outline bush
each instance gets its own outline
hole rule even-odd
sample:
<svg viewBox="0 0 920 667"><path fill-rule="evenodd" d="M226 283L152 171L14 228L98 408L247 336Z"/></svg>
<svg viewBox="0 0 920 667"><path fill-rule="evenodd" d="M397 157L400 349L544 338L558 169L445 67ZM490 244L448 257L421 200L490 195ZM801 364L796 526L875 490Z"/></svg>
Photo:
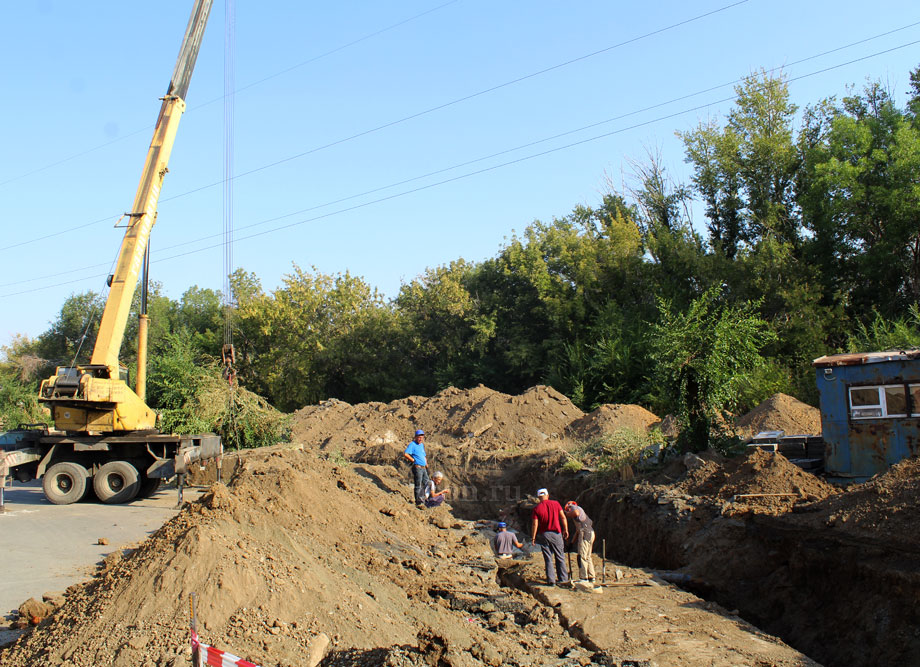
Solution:
<svg viewBox="0 0 920 667"><path fill-rule="evenodd" d="M187 334L169 334L167 344L151 363L149 400L151 405L160 412L160 428L164 431L176 433L214 432L221 436L225 449L253 448L275 444L289 436L288 417L279 412L258 395L240 387L232 387L223 379L220 368L215 360L197 352Z"/></svg>
<svg viewBox="0 0 920 667"><path fill-rule="evenodd" d="M666 444L666 440L658 428L647 432L627 427L622 427L583 444L573 451L566 462L559 468L563 472L577 472L586 468L596 474L605 476L617 474L625 478L631 476L633 468L653 458L657 458L658 453Z"/></svg>

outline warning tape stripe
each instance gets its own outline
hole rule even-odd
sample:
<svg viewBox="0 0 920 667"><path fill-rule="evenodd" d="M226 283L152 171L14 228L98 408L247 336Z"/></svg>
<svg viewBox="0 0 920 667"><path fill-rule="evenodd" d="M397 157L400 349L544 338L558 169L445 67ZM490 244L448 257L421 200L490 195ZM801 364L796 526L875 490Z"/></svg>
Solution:
<svg viewBox="0 0 920 667"><path fill-rule="evenodd" d="M197 646L204 659L204 664L213 667L260 667L255 664L219 649L202 643L197 639L197 635L193 632L192 637L192 644L193 648Z"/></svg>
<svg viewBox="0 0 920 667"><path fill-rule="evenodd" d="M231 654L208 645L200 644L202 650L206 656L205 664L215 667L258 667L257 665Z"/></svg>

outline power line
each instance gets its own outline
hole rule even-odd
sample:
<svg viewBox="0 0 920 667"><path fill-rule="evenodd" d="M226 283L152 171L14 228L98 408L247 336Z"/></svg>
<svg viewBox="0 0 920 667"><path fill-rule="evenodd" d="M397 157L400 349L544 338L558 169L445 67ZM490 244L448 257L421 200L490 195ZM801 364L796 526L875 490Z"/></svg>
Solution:
<svg viewBox="0 0 920 667"><path fill-rule="evenodd" d="M351 195L242 226L238 229L249 229L362 197L434 176L521 150L650 111L743 82L746 76L729 82L716 85L625 113L557 134L429 172ZM920 21L837 47L767 70L772 73L779 69L796 66L857 45L919 25ZM36 277L32 277L6 283L0 283L0 288L22 284L95 269L106 265L101 263ZM218 237L220 234L213 234L158 249L155 254ZM892 49L881 51L834 66L829 69L834 69L905 47L905 44ZM790 82L826 71L826 69L789 79Z"/></svg>
<svg viewBox="0 0 920 667"><path fill-rule="evenodd" d="M245 236L234 237L234 242L244 241L374 205L506 167L619 134L723 103L735 100L736 94L628 126L494 165L369 201ZM920 39L904 44L802 75L788 79L788 84L914 45L920 44ZM20 295L80 282L93 278L105 277L103 274L83 278L12 293L0 295L1 298ZM164 262L221 247L223 243L219 243L154 260L153 263ZM302 212L301 211L242 227L241 229L251 228ZM210 239L221 235L212 235L169 247L173 248ZM581 129L588 129L608 121L603 121ZM546 141L541 140L527 145L532 145ZM724 87L732 84L723 84L714 88ZM624 116L632 115L639 112L632 112ZM313 207L320 208L329 204ZM580 131L574 130L565 134ZM509 149L506 153L517 149Z"/></svg>
<svg viewBox="0 0 920 667"><path fill-rule="evenodd" d="M691 23L746 3L751 0L739 0L733 3L643 34L603 48L470 94L351 135L278 160L235 175L236 180L268 169L345 143L476 98L565 67ZM0 252L12 249L88 227L110 219L115 215L62 230L36 238L1 247ZM222 179L167 198L160 199L161 204L223 184Z"/></svg>
<svg viewBox="0 0 920 667"><path fill-rule="evenodd" d="M250 83L234 91L236 93L247 90L267 81L324 58L430 14L460 1L461 0L449 0L449 1L356 39L317 55L290 67ZM155 125L149 125L112 140L69 156L0 182L0 187L47 170L57 166L100 150L141 133L149 132ZM197 110L223 100L225 95L188 108L185 113ZM73 231L111 218L107 218L59 232ZM36 240L42 240L59 234L53 234ZM0 250L5 250L16 245L2 248Z"/></svg>

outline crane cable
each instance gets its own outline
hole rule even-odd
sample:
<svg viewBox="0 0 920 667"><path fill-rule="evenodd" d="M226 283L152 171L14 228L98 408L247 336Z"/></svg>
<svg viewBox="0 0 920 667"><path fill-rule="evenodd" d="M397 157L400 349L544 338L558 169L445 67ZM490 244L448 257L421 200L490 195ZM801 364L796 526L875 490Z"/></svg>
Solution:
<svg viewBox="0 0 920 667"><path fill-rule="evenodd" d="M223 280L222 294L224 323L224 331L222 351L223 375L229 386L228 395L226 433L232 436L236 432L235 417L237 410L235 391L236 387L235 349L233 343L233 300L231 292L231 274L233 270L233 150L234 128L234 69L235 23L233 0L225 0L225 7L223 127L224 154L223 195Z"/></svg>

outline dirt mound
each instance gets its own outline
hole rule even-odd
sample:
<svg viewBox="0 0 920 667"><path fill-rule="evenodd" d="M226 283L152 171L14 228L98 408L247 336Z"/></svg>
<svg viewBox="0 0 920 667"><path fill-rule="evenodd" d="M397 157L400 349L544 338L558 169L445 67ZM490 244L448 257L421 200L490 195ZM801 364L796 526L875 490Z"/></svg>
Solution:
<svg viewBox="0 0 920 667"><path fill-rule="evenodd" d="M568 398L548 386L536 386L517 396L499 393L481 385L472 389L448 388L429 398L413 396L388 403L366 403L352 406L340 401L328 401L316 406L307 406L293 415L292 441L318 445L325 450L338 450L349 458L357 451L377 445L406 446L417 428L426 430L428 447L461 447L482 450L527 450L544 447L549 443L563 440L566 427L574 420L585 415Z"/></svg>
<svg viewBox="0 0 920 667"><path fill-rule="evenodd" d="M333 400L299 410L293 417L294 439L303 445L242 452L224 460L225 479L132 552L110 556L94 582L71 588L56 615L0 655L3 666L109 664L160 667L187 664L187 595L198 593L201 639L263 665L296 665L322 633L331 638L332 652L323 665L501 665L573 667L593 660L575 617L604 627L619 657L641 649L655 656L660 642L684 657L679 664L812 664L778 650L757 633L758 652L715 659L699 653L700 642L721 643L729 654L739 647L700 600L674 595L649 574L645 586L619 580L595 599L613 598L615 591L628 596L602 613L599 606L563 621L558 589L526 593L498 584L495 564L475 524L455 518L505 518L519 530L529 527L529 512L498 514L502 508L524 508L536 488L547 485L557 498L576 498L594 520L602 550L645 567L650 565L716 599L837 662L860 646L886 647L887 664L905 664L910 651L903 629L916 627L912 610L920 584L910 580L918 549L914 527L920 517L920 460L906 461L867 483L841 492L778 455L755 449L733 460L709 453L676 459L646 479L627 483L560 472L568 446L619 427L646 428L658 419L638 406L607 405L587 416L557 391L539 386L513 397L481 386L385 403L349 404ZM394 465L416 428L426 429L431 463L446 473L452 507L423 511L413 508L407 468ZM741 420L754 429L808 430L788 425L813 409L778 394ZM540 581L542 565L537 558L514 563L524 580ZM675 601L675 610L702 612L698 621L661 605ZM840 627L856 628L848 644L835 634ZM890 563L907 566L888 579ZM886 560L892 544L898 560ZM593 598L572 598L590 607Z"/></svg>
<svg viewBox="0 0 920 667"><path fill-rule="evenodd" d="M915 457L899 462L883 474L876 476L864 483L851 486L844 492L806 509L811 510L799 520L803 523L816 526L833 528L835 532L848 534L860 538L878 539L903 548L920 549L920 533L915 529L920 522L920 458Z"/></svg>
<svg viewBox="0 0 920 667"><path fill-rule="evenodd" d="M552 659L578 645L559 625L551 632L510 622L498 636L482 620L496 605L480 614L469 608L478 599L502 599L510 609L528 613L519 597L499 589L494 577L478 564L490 555L472 528L452 518L445 507L423 513L411 506L408 497L387 487L388 472L337 466L309 452L288 450L247 457L229 486L215 484L201 500L176 516L134 552L108 558L98 577L88 585L72 587L58 614L0 655L0 662L7 667L34 665L187 665L188 596L198 593L201 639L263 665L298 665L320 632L332 639L333 651L329 664L340 664L339 652L372 652L380 647L419 647L426 642L438 645L448 665L482 664L457 657L467 653L487 655L487 664L514 664L523 644L529 655Z"/></svg>
<svg viewBox="0 0 920 667"><path fill-rule="evenodd" d="M796 502L820 500L836 494L839 489L788 461L782 454L772 453L754 448L742 456L728 459L709 454L705 458L687 454L677 465L686 467L686 473L670 489L688 496L715 501L731 501L742 509L763 513L783 513L789 511Z"/></svg>
<svg viewBox="0 0 920 667"><path fill-rule="evenodd" d="M622 428L626 428L643 433L651 427L661 421L656 415L638 405L620 404L605 404L581 418L574 421L569 425L568 432L577 439L584 441L591 441Z"/></svg>
<svg viewBox="0 0 920 667"><path fill-rule="evenodd" d="M736 427L739 435L744 438L750 438L762 431L784 431L786 435L820 435L822 431L821 426L820 410L804 403L788 395L781 393L777 393L737 420Z"/></svg>

